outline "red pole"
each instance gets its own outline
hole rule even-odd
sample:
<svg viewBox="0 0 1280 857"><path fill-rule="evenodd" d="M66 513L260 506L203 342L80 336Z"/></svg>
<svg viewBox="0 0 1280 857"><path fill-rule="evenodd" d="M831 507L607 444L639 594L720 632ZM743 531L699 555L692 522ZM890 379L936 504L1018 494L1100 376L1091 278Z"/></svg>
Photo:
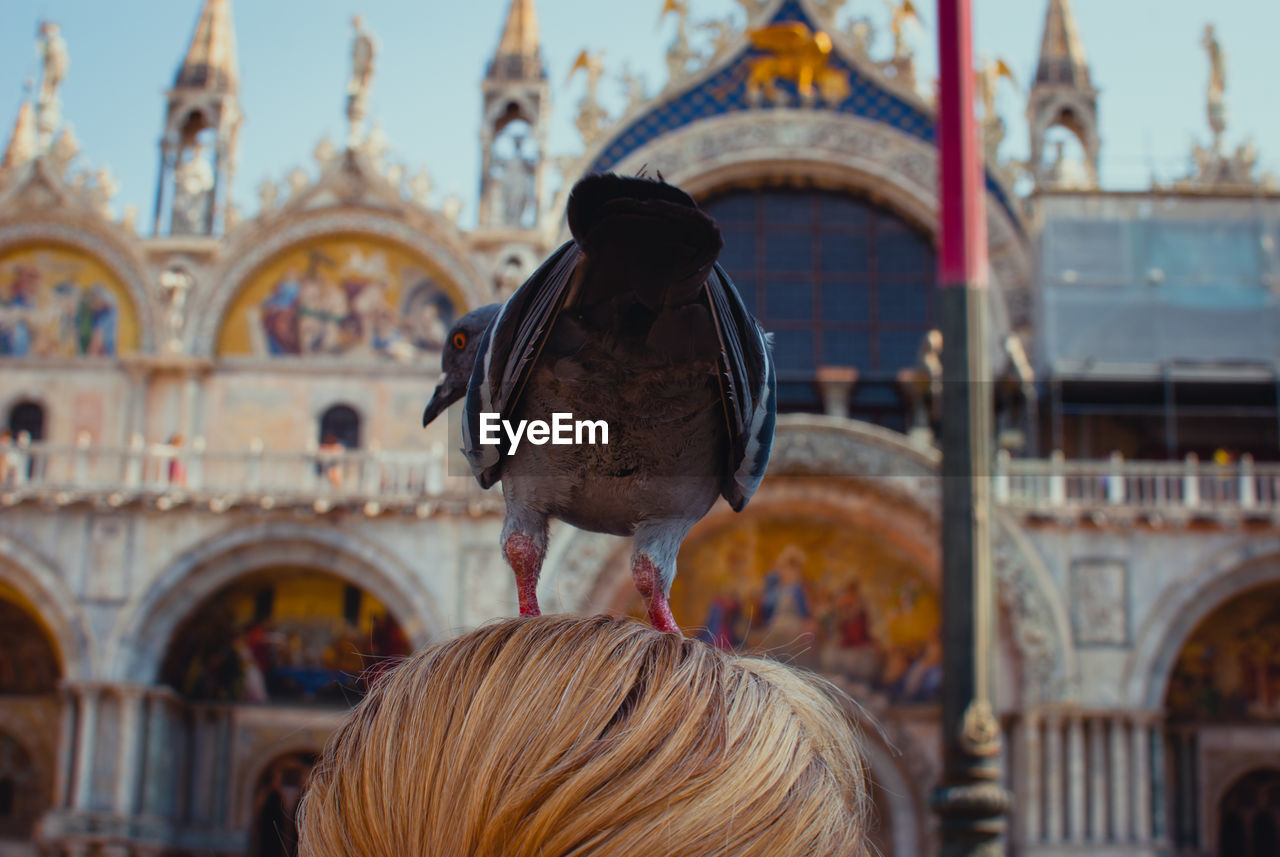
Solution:
<svg viewBox="0 0 1280 857"><path fill-rule="evenodd" d="M939 96L937 130L940 171L940 250L938 258L939 285L943 288L962 286L985 288L988 283L986 230L982 157L973 107L975 100L975 79L972 46L971 0L938 0L939 56Z"/></svg>
<svg viewBox="0 0 1280 857"><path fill-rule="evenodd" d="M938 0L940 82L937 127L939 155L939 199L938 310L943 342L943 374L940 443L942 454L942 640L943 644L942 725L943 774L932 801L940 822L941 857L976 857L1003 853L1004 817L1011 799L999 782L1000 727L990 707L994 617L994 596L990 556L991 383L986 332L988 278L982 161L973 109L975 82L971 42L970 0Z"/></svg>

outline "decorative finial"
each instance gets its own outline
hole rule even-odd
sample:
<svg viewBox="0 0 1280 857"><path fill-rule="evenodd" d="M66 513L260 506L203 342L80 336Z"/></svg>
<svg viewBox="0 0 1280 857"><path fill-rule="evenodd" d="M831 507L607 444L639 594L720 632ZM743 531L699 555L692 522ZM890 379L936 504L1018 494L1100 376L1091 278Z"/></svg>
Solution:
<svg viewBox="0 0 1280 857"><path fill-rule="evenodd" d="M1225 84L1225 56L1217 39L1213 24L1206 24L1202 40L1202 44L1208 56L1210 68L1210 76L1206 92L1207 99L1206 106L1208 123L1213 133L1213 149L1220 154L1223 150L1223 136L1226 127Z"/></svg>
<svg viewBox="0 0 1280 857"><path fill-rule="evenodd" d="M348 149L357 149L362 139L361 126L367 111L367 102L373 76L376 51L376 45L370 33L365 29L362 17L356 14L352 19L354 33L351 52L351 71L347 91L346 116L349 124Z"/></svg>
<svg viewBox="0 0 1280 857"><path fill-rule="evenodd" d="M887 64L896 81L911 89L915 89L915 77L914 54L906 39L906 28L909 23L920 26L921 22L917 9L910 0L884 0L890 11L890 29L893 41L893 54Z"/></svg>
<svg viewBox="0 0 1280 857"><path fill-rule="evenodd" d="M1213 137L1209 147L1193 145L1192 154L1195 170L1190 176L1175 183L1175 187L1187 189L1250 189L1261 187L1271 189L1276 186L1276 178L1269 174L1255 176L1258 153L1252 141L1247 139L1232 152L1228 150L1224 140L1227 114L1225 99L1225 53L1218 41L1213 24L1206 24L1201 42L1206 51L1209 63L1209 78L1206 94L1206 109L1208 121Z"/></svg>
<svg viewBox="0 0 1280 857"><path fill-rule="evenodd" d="M633 73L629 65L625 64L618 77L624 95L627 100L625 111L629 112L647 99L645 88L645 82L643 76Z"/></svg>
<svg viewBox="0 0 1280 857"><path fill-rule="evenodd" d="M659 18L659 24L670 14L675 14L677 22L676 33L667 50L666 59L668 71L667 89L678 83L689 75L691 71L690 65L698 58L697 52L693 50L689 38L689 12L687 4L684 0L665 0Z"/></svg>
<svg viewBox="0 0 1280 857"><path fill-rule="evenodd" d="M984 59L975 75L978 93L983 108L981 127L985 158L989 165L996 162L998 149L1005 135L1005 124L997 111L996 102L1000 82L1003 78L1016 86L1016 80L1011 69L1003 59Z"/></svg>
<svg viewBox="0 0 1280 857"><path fill-rule="evenodd" d="M45 20L40 24L38 43L42 64L41 80L36 101L38 139L40 151L48 151L61 122L61 105L59 97L59 89L69 67L69 58L65 41L61 36L58 24Z"/></svg>
<svg viewBox="0 0 1280 857"><path fill-rule="evenodd" d="M584 144L588 146L603 134L609 119L607 112L600 103L598 95L599 83L603 73L602 53L593 56L584 49L579 54L570 70L569 81L573 78L579 70L585 71L587 81L587 91L579 103L575 124L583 140Z"/></svg>

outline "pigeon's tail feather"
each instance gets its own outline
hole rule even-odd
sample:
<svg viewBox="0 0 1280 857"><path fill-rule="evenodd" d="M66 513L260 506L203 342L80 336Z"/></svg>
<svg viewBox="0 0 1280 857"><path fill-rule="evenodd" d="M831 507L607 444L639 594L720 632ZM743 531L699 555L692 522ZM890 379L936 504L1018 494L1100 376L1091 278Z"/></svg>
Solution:
<svg viewBox="0 0 1280 857"><path fill-rule="evenodd" d="M700 209L686 192L662 181L646 178L599 174L586 177L574 187L567 206L570 230L592 267L603 265L605 277L616 285L630 285L642 302L654 308L666 301L681 300L697 290L706 279L723 245L717 223Z"/></svg>

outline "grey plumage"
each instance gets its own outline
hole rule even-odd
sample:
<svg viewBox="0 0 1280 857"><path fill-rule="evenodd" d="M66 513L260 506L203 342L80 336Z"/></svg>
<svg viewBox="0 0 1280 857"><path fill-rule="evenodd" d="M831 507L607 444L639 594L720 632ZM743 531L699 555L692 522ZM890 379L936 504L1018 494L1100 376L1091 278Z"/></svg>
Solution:
<svg viewBox="0 0 1280 857"><path fill-rule="evenodd" d="M718 228L683 191L658 180L601 175L584 178L571 192L568 216L574 239L558 249L501 308L493 312L475 352L463 418L464 451L483 487L502 479L507 509L502 541L519 584L522 613L537 613L536 580L546 548L548 518L557 517L585 530L635 536L632 571L656 627L676 630L667 602L680 542L722 494L736 510L743 508L762 478L772 438L775 406L773 369L768 340L715 260L722 245ZM556 412L609 424L609 445L521 445L509 456L500 445L481 444L480 415L490 413L509 421L551 421ZM459 394L458 374L468 355L445 353L445 377L424 417L428 421Z"/></svg>

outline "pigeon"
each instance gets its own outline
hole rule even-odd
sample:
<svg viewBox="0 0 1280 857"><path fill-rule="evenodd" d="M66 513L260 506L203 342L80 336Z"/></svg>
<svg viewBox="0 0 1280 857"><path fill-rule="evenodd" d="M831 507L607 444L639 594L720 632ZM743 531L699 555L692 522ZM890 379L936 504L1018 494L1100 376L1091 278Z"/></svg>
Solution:
<svg viewBox="0 0 1280 857"><path fill-rule="evenodd" d="M767 466L776 421L776 382L771 342L716 259L723 244L718 226L684 191L658 178L604 174L583 177L571 191L566 211L572 239L557 249L505 303L482 307L461 317L451 328L442 355L443 378L424 414L424 426L465 394L462 422L464 453L482 488L502 481L506 510L500 545L516 577L521 615L539 615L536 587L547 547L549 518L557 518L583 530L634 537L630 572L655 629L680 632L668 604L678 551L686 535L722 495L735 511L741 511L758 488ZM575 420L571 443L536 442L533 426L569 417Z"/></svg>

